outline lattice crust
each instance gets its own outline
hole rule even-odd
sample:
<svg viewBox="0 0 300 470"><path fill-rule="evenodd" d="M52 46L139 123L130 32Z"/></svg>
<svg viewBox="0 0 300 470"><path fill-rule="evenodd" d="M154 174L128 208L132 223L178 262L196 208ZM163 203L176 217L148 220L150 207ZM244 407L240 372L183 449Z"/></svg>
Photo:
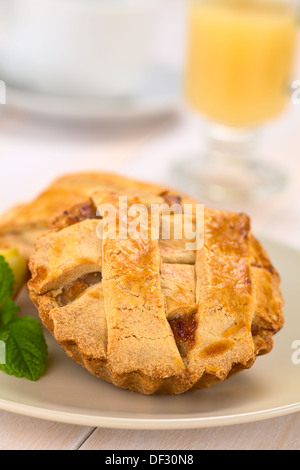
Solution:
<svg viewBox="0 0 300 470"><path fill-rule="evenodd" d="M102 241L97 235L104 230L103 221L95 216L99 204L108 203L117 206L119 193L101 191L93 194L90 200L55 218L52 230L41 236L36 244L36 250L30 261L32 276L29 286L31 298L38 307L41 319L70 357L87 368L91 373L116 385L146 394L159 393L181 393L188 390L207 387L253 365L257 355L268 352L272 349L274 335L283 325L283 302L280 290L280 279L267 254L252 234L248 217L242 214L205 209L204 247L197 251L186 251L185 240L169 239L151 239L143 240L123 239L118 232L116 238L108 231ZM132 191L126 191L129 205L134 202L150 207L151 203L184 204L185 199L167 191L154 194L150 191Z"/></svg>

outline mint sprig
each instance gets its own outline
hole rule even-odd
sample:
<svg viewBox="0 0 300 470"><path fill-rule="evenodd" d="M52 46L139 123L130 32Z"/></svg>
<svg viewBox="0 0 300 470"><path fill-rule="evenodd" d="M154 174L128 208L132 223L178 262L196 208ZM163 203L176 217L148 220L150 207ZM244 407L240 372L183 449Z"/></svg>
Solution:
<svg viewBox="0 0 300 470"><path fill-rule="evenodd" d="M47 345L44 336L42 327L39 321L32 317L28 316L17 316L20 310L19 306L11 299L14 287L14 275L9 265L6 261L4 257L0 254L0 340L4 343L5 353L5 360L1 359L0 369L8 374L18 377L24 377L32 381L36 381L43 373L45 368L47 357Z"/></svg>

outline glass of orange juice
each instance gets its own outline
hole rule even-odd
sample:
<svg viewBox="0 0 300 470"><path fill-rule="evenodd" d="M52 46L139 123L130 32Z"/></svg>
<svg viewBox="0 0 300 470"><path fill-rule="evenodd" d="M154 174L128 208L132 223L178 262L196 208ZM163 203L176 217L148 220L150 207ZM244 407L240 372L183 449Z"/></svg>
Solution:
<svg viewBox="0 0 300 470"><path fill-rule="evenodd" d="M280 172L265 165L262 160L256 157L254 148L256 130L266 122L280 115L288 104L290 76L292 71L296 40L297 27L295 3L290 0L188 0L188 39L185 81L185 95L189 106L204 117L207 124L208 147L205 155L189 162L185 161L180 170L181 177L211 198L251 199L267 195L282 185L284 178Z"/></svg>

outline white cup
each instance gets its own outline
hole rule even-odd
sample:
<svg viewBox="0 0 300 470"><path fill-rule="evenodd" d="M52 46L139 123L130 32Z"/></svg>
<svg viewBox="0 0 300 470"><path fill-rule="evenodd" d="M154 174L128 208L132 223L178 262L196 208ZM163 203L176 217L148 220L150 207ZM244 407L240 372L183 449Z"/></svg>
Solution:
<svg viewBox="0 0 300 470"><path fill-rule="evenodd" d="M0 64L2 78L12 85L44 93L67 96L110 98L133 95L151 64L151 44L159 11L159 0L6 0L6 27L2 42Z"/></svg>

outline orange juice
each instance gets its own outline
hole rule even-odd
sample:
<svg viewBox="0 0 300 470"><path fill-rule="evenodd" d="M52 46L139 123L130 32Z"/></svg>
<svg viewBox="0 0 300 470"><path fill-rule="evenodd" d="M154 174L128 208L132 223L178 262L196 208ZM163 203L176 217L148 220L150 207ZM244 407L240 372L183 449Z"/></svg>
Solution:
<svg viewBox="0 0 300 470"><path fill-rule="evenodd" d="M202 113L212 121L229 126L237 127L254 126L275 116L283 110L287 101L289 78L291 72L296 34L296 21L292 10L286 3L264 0L191 0L189 8L189 35L186 86L187 99L191 106Z"/></svg>

